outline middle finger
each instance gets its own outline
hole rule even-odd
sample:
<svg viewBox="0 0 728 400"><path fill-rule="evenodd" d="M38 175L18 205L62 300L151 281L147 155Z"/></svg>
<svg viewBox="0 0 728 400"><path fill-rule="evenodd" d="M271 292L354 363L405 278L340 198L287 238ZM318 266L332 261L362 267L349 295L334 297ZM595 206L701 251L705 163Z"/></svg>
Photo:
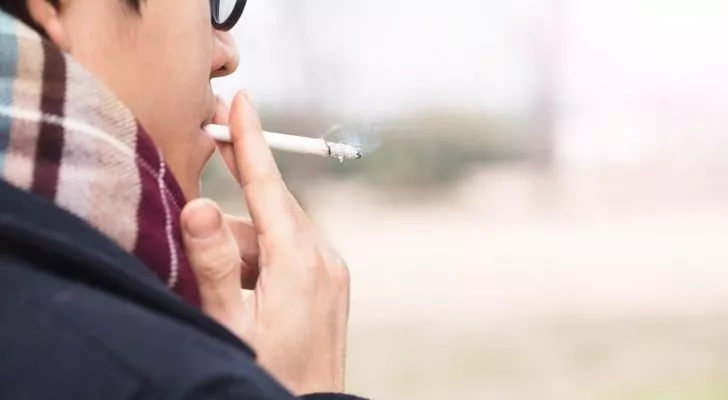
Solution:
<svg viewBox="0 0 728 400"><path fill-rule="evenodd" d="M243 219L226 214L225 218L229 228L238 246L243 263L243 267L241 273L241 284L244 289L254 289L256 285L259 273L259 254L258 236L257 231L253 225Z"/></svg>

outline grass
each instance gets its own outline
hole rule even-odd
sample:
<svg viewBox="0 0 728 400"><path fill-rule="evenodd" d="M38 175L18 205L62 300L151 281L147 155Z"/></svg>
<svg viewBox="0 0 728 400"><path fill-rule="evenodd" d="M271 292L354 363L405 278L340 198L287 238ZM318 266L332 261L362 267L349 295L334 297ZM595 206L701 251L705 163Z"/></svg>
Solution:
<svg viewBox="0 0 728 400"><path fill-rule="evenodd" d="M632 318L595 318L555 319L536 322L531 321L480 328L457 328L453 326L400 326L353 328L351 337L350 368L350 388L354 392L380 399L428 399L459 398L515 400L540 398L554 400L728 400L728 318L722 315L696 317L669 316Z"/></svg>
<svg viewBox="0 0 728 400"><path fill-rule="evenodd" d="M723 400L728 399L728 377L698 384L693 387L675 388L650 388L637 391L624 397L613 397L614 400L708 400Z"/></svg>

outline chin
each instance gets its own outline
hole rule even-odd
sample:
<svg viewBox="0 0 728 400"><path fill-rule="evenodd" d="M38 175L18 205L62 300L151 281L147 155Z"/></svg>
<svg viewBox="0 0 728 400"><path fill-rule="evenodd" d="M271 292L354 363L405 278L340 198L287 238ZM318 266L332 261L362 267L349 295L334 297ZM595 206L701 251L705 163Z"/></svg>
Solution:
<svg viewBox="0 0 728 400"><path fill-rule="evenodd" d="M191 147L186 170L187 171L186 182L180 182L187 198L191 200L200 197L201 193L201 179L204 169L216 150L216 145L214 140L208 135L199 135L197 140L193 147Z"/></svg>
<svg viewBox="0 0 728 400"><path fill-rule="evenodd" d="M179 149L176 153L177 157L168 158L168 164L188 201L200 197L201 193L201 179L203 171L208 162L216 150L216 145L213 139L208 136L199 135L196 139L188 140L189 145L183 149Z"/></svg>

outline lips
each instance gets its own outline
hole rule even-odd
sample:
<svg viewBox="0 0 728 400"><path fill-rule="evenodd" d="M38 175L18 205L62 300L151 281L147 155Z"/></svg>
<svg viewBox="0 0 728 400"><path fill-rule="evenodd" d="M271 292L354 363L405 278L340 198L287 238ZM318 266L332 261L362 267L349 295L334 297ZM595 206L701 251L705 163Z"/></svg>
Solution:
<svg viewBox="0 0 728 400"><path fill-rule="evenodd" d="M214 143L214 139L210 133L205 130L205 127L211 124L215 118L216 112L215 114L217 101L213 101L211 107L208 107L208 111L206 114L205 120L201 123L200 128L200 133L206 140L204 141L209 141ZM212 97L215 98L217 97Z"/></svg>
<svg viewBox="0 0 728 400"><path fill-rule="evenodd" d="M208 107L208 111L206 113L206 117L201 124L200 127L203 128L208 125L212 123L216 115L217 107L217 101L212 101L210 107Z"/></svg>

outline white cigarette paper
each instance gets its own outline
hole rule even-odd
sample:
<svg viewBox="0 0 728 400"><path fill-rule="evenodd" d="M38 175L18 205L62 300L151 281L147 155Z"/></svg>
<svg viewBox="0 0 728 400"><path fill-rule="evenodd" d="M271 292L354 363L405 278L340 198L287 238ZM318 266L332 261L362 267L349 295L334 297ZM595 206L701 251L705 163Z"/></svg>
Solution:
<svg viewBox="0 0 728 400"><path fill-rule="evenodd" d="M313 155L330 158L335 158L341 160L347 159L348 160L358 159L362 157L362 152L357 147L345 144L329 142L321 139L269 132L263 132L265 138L270 148L281 151L293 153ZM205 129L215 140L225 142L231 142L231 136L229 127L220 125L206 125Z"/></svg>

